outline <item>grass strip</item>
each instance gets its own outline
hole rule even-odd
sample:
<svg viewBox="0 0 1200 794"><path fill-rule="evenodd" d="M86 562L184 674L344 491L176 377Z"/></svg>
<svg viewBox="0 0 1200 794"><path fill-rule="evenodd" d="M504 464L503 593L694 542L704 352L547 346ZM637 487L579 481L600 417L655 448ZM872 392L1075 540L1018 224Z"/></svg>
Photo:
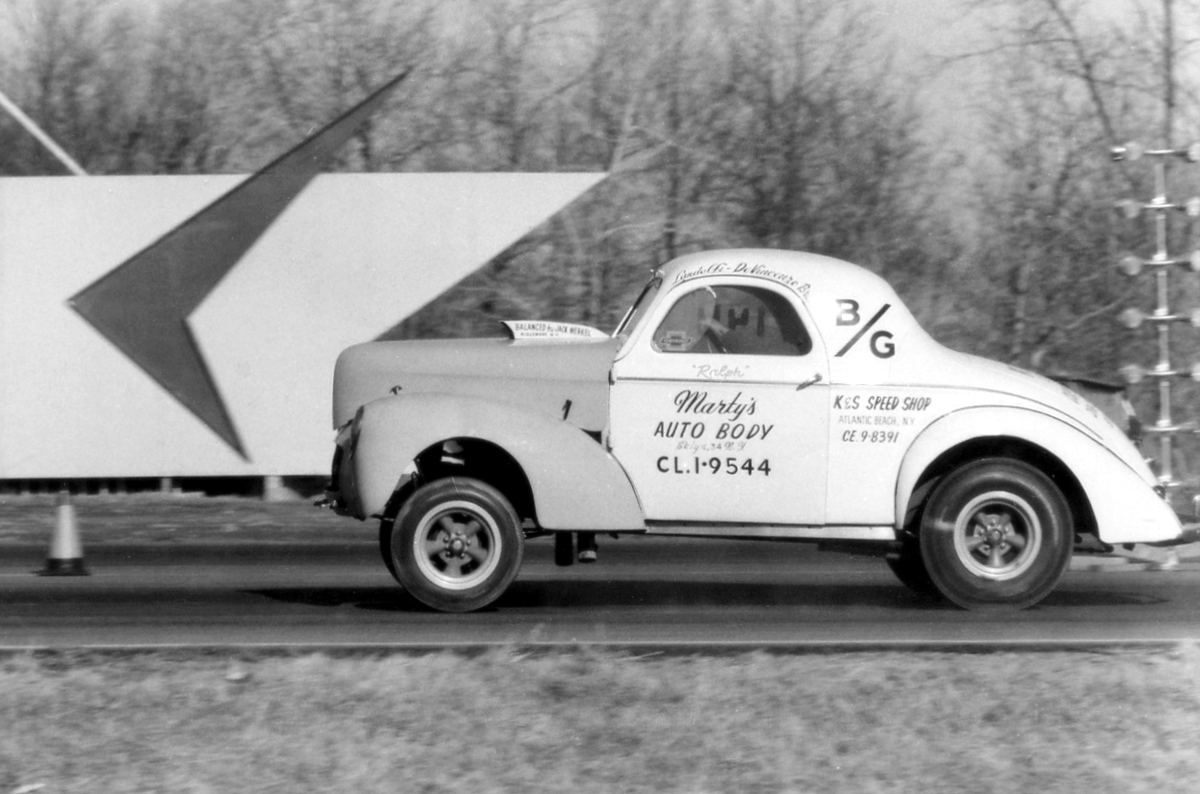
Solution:
<svg viewBox="0 0 1200 794"><path fill-rule="evenodd" d="M714 656L637 656L597 650L533 653L511 648L472 654L333 656L320 654L237 656L194 652L17 654L0 659L0 792L557 792L1090 792L1194 792L1200 768L1200 648L1183 645L1168 651L775 655L762 652Z"/></svg>

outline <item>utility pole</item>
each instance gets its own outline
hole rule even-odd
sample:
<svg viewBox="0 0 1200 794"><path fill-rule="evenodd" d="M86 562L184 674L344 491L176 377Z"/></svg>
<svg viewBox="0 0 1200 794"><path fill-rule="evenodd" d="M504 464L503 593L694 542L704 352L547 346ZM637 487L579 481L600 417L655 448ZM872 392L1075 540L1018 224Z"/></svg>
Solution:
<svg viewBox="0 0 1200 794"><path fill-rule="evenodd" d="M1168 182L1172 161L1177 158L1193 163L1200 162L1200 143L1184 148L1174 148L1174 131L1176 108L1174 0L1163 0L1163 47L1162 51L1163 109L1160 148L1147 150L1135 142L1113 147L1111 153L1113 161L1136 161L1144 156L1153 159L1154 177L1154 196L1147 202L1124 200L1117 205L1130 220L1147 211L1153 214L1154 253L1148 258L1132 254L1122 256L1118 267L1129 276L1137 276L1145 270L1155 273L1157 306L1148 314L1136 308L1128 308L1121 313L1120 320L1127 328L1136 329L1145 321L1156 327L1158 361L1149 370L1133 363L1122 367L1121 372L1127 382L1136 383L1147 377L1158 382L1158 418L1146 431L1158 439L1159 481L1166 488L1180 486L1173 468L1173 438L1180 434L1195 433L1199 430L1195 422L1175 423L1172 410L1172 385L1179 377L1200 380L1200 363L1185 371L1174 366L1171 359L1171 326L1182 321L1200 329L1200 307L1186 313L1172 312L1170 305L1171 289L1170 273L1177 267L1195 273L1200 272L1200 248L1182 259L1171 255L1168 217L1174 211L1183 211L1190 219L1200 218L1200 197L1179 204L1168 197Z"/></svg>

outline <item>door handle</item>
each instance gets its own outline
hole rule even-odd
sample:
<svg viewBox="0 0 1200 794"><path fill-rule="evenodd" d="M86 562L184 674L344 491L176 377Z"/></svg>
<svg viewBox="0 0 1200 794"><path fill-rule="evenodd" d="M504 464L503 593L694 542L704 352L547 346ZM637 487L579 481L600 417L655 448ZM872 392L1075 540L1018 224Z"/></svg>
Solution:
<svg viewBox="0 0 1200 794"><path fill-rule="evenodd" d="M796 392L802 390L817 383L822 380L822 375L819 373L815 373L814 375L798 384L796 388Z"/></svg>

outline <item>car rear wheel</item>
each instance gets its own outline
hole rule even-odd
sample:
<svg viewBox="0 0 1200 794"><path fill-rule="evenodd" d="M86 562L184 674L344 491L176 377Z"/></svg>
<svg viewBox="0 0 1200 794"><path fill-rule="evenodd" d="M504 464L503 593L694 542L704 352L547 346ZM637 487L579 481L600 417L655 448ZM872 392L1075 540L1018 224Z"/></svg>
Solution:
<svg viewBox="0 0 1200 794"><path fill-rule="evenodd" d="M915 541L905 543L901 549L887 555L885 559L889 567L898 580L910 590L925 599L941 601L941 592L931 578L918 545Z"/></svg>
<svg viewBox="0 0 1200 794"><path fill-rule="evenodd" d="M397 580L419 601L439 611L458 612L477 610L491 603L504 592L516 576L522 562L524 541L518 517L507 499L492 486L475 479L452 477L435 481L418 489L401 509L395 520L391 537L390 552Z"/></svg>
<svg viewBox="0 0 1200 794"><path fill-rule="evenodd" d="M951 473L934 489L923 516L920 535L921 555L931 580L947 598L966 609L1027 608L1044 599L1058 583L1069 564L1073 537L1069 509L1060 491L1046 475L1029 465L1012 459L993 458L976 461Z"/></svg>

